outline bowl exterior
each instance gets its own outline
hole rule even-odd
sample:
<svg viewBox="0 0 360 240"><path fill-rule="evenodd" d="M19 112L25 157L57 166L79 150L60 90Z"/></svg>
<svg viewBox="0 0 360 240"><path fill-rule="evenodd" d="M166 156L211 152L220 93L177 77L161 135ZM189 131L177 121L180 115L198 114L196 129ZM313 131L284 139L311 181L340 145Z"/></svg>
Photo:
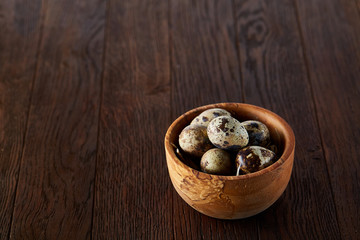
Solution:
<svg viewBox="0 0 360 240"><path fill-rule="evenodd" d="M173 185L175 189L185 202L198 211L211 217L222 219L239 219L249 217L257 214L263 211L269 207L281 196L289 182L292 170L294 156L294 152L290 155L290 159L286 161L279 167L272 171L267 172L262 175L250 178L236 179L227 179L225 177L207 174L199 172L190 168L184 168L182 163L176 162L166 150L166 156L169 174Z"/></svg>
<svg viewBox="0 0 360 240"><path fill-rule="evenodd" d="M224 219L239 219L249 217L261 212L269 207L281 196L288 184L291 174L294 160L295 138L293 131L286 121L271 111L253 105L237 103L219 103L204 106L197 108L185 113L173 122L166 133L165 140L165 150L168 170L170 178L175 189L178 193L191 207L204 214L215 218ZM178 136L183 128L195 117L200 113L205 110L216 107L225 109L238 118L259 120L267 125L271 133L272 139L279 144L282 150L282 154L278 160L270 166L257 172L240 176L220 176L208 174L195 170L184 163L176 156L173 145L177 142Z"/></svg>

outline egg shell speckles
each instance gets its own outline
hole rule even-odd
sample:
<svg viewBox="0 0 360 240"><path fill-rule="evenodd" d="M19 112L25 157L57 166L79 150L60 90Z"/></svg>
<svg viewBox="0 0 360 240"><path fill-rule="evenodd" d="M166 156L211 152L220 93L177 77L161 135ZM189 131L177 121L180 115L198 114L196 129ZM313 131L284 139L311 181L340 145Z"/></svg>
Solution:
<svg viewBox="0 0 360 240"><path fill-rule="evenodd" d="M199 124L207 127L211 120L212 120L217 117L222 116L231 116L231 114L227 111L223 109L219 108L212 108L214 109L209 109L203 112L195 118L193 120L190 124L191 125L195 124Z"/></svg>
<svg viewBox="0 0 360 240"><path fill-rule="evenodd" d="M207 135L207 129L205 126L197 125L189 125L183 129L179 136L179 144L182 150L187 153L194 156L199 157L200 157L208 150L214 147L210 141Z"/></svg>
<svg viewBox="0 0 360 240"><path fill-rule="evenodd" d="M258 146L250 146L240 150L237 155L236 158L237 175L250 173L258 171L272 164L272 161L275 157L275 153L265 148Z"/></svg>
<svg viewBox="0 0 360 240"><path fill-rule="evenodd" d="M219 175L229 175L233 173L234 164L230 154L224 150L218 148L214 148L209 150L202 156L200 163L201 170L206 173L214 174Z"/></svg>
<svg viewBox="0 0 360 240"><path fill-rule="evenodd" d="M232 117L228 116L221 116L212 120L209 124L207 128L207 133L210 140L216 147L227 150L238 150L243 147L244 147L248 144L249 138L248 134L246 130L239 121Z"/></svg>
<svg viewBox="0 0 360 240"><path fill-rule="evenodd" d="M245 128L247 131L249 135L249 145L263 146L264 148L270 141L270 133L266 125L261 122L253 120L249 120L241 123Z"/></svg>

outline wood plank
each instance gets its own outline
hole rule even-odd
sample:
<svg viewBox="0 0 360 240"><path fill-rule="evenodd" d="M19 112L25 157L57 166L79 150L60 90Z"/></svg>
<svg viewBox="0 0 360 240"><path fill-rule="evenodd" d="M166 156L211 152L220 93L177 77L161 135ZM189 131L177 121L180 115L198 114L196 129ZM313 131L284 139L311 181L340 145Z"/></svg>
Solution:
<svg viewBox="0 0 360 240"><path fill-rule="evenodd" d="M41 11L42 1L36 1L26 2L21 1L1 1L0 4L0 239L8 239L13 211L14 201L17 184L21 158L28 115L29 103L31 96L32 81L34 77L37 55L38 44L40 37L40 28L42 21L42 13Z"/></svg>
<svg viewBox="0 0 360 240"><path fill-rule="evenodd" d="M163 143L166 130L170 123L170 92L168 32L168 5L166 1L158 0L145 1L137 0L131 0L119 1L113 0L109 2L106 40L105 74L103 84L102 104L97 166L93 231L93 239L116 239L123 237L130 239L173 239L172 226L172 193L166 165Z"/></svg>
<svg viewBox="0 0 360 240"><path fill-rule="evenodd" d="M231 1L189 1L171 1L171 58L172 66L171 70L172 86L172 120L184 112L200 105L217 102L225 102L229 101L242 102L242 90L235 42L234 21ZM254 239L257 235L256 219L252 218L244 220L232 221L224 221L211 218L196 212L182 200L174 190L173 221L175 239L235 239Z"/></svg>
<svg viewBox="0 0 360 240"><path fill-rule="evenodd" d="M171 24L172 30L171 35L172 67L173 103L175 104L172 108L174 109L173 116L174 118L186 111L198 106L216 102L229 101L242 102L242 95L241 80L239 74L238 59L237 59L234 30L234 24L231 1L228 0L223 2L209 1L198 1L194 2L190 1L171 1Z"/></svg>
<svg viewBox="0 0 360 240"><path fill-rule="evenodd" d="M306 69L296 15L296 10L291 0L270 1L258 0L244 1L236 0L235 5L240 59L243 76L246 102L262 106L274 111L287 120L294 130L296 138L296 145L294 167L291 180L283 196L269 209L257 217L258 221L260 238L289 239L339 239L340 235L336 218L336 212L326 169L327 168L317 126L316 116Z"/></svg>
<svg viewBox="0 0 360 240"><path fill-rule="evenodd" d="M360 154L357 146L360 141L360 83L359 79L360 73L360 16L356 5L354 1L339 0L335 1L306 1L296 1L298 6L299 18L306 50L309 71L315 99L319 124L332 187L336 205L338 219L343 239L358 239L360 222L360 183L359 179L360 163Z"/></svg>
<svg viewBox="0 0 360 240"><path fill-rule="evenodd" d="M91 234L91 226L96 150L102 62L102 53L104 32L105 2L99 1L67 1L49 1L47 4L43 38L40 50L39 61L30 112L28 127L17 192L11 234L11 239L89 239Z"/></svg>

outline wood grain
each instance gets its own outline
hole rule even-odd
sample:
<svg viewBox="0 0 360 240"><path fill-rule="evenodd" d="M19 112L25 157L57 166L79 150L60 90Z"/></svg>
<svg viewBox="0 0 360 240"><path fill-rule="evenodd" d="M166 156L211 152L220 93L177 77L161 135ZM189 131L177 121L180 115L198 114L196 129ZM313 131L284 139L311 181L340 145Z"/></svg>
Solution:
<svg viewBox="0 0 360 240"><path fill-rule="evenodd" d="M163 141L166 130L170 122L170 98L168 30L168 6L166 1L157 0L145 1L135 0L117 1L109 1L106 40L105 72L103 84L101 115L96 182L96 189L93 226L93 239L118 239L123 237L131 239L172 239L172 192L166 167Z"/></svg>
<svg viewBox="0 0 360 240"><path fill-rule="evenodd" d="M105 6L104 2L94 1L49 1L44 7L45 14L44 34L39 52L39 60L30 111L21 170L19 176L11 233L11 239L89 239L91 232L91 222L93 202L93 185L95 173L95 165L101 72L104 29Z"/></svg>
<svg viewBox="0 0 360 240"><path fill-rule="evenodd" d="M18 178L26 128L32 84L34 76L37 57L36 53L40 37L40 28L42 20L42 15L41 11L42 1L36 1L26 2L24 1L2 1L0 4L0 239L8 239L13 211L13 207Z"/></svg>
<svg viewBox="0 0 360 240"><path fill-rule="evenodd" d="M265 109L252 105L236 103L222 103L203 106L187 112L172 123L165 136L165 145L167 165L172 183L181 198L198 211L212 217L223 219L236 219L247 218L255 215L263 211L269 207L281 196L289 182L293 165L295 145L295 138L292 130L288 124L281 118L277 115ZM271 133L277 132L279 134L273 136L273 141L279 143L285 143L281 159L269 167L258 172L241 176L221 176L211 175L196 171L182 162L178 159L174 150L174 145L178 140L179 134L189 122L189 119L194 119L199 113L214 108L221 108L230 112L243 119L256 119L266 124Z"/></svg>
<svg viewBox="0 0 360 240"><path fill-rule="evenodd" d="M241 82L236 51L234 28L234 20L232 14L232 4L230 0L218 2L219 1L171 1L171 7L170 11L171 19L171 38L172 84L173 118L197 106L215 102L229 101L242 102L242 95Z"/></svg>
<svg viewBox="0 0 360 240"><path fill-rule="evenodd" d="M262 106L272 110L285 118L293 128L296 136L296 145L294 166L292 178L289 185L282 198L271 208L258 216L258 225L260 238L303 239L338 239L340 235L337 223L335 207L327 172L327 168L322 149L311 92L311 88L309 84L296 16L296 10L292 2L287 0L277 1L236 1L235 6L237 25L239 52L243 76L246 102Z"/></svg>
<svg viewBox="0 0 360 240"><path fill-rule="evenodd" d="M360 141L360 83L359 79L360 73L360 16L354 1L316 1L297 1L299 16L307 58L310 78L317 110L317 114L321 136L336 205L338 219L343 239L355 239L359 238L360 190L359 172L360 168L360 154L357 146Z"/></svg>
<svg viewBox="0 0 360 240"><path fill-rule="evenodd" d="M231 101L242 102L242 92L238 61L235 42L234 21L231 1L171 1L170 5L171 25L171 50L172 108L172 119L195 107L209 103ZM174 215L173 222L175 239L231 239L235 237L243 239L250 239L257 235L256 220L255 218L227 222L207 217L197 212L190 207L174 191Z"/></svg>
<svg viewBox="0 0 360 240"><path fill-rule="evenodd" d="M272 239L357 239L359 234L360 196L360 155L357 147L360 141L360 0L222 0L177 1L173 0L87 0L72 1L38 0L0 0L0 239ZM270 109L286 119L295 130L296 146L293 172L288 188L278 201L263 213L247 219L231 221L218 220L201 214L190 207L178 196L171 183L166 165L163 142L165 133L171 122L183 113L198 106L218 102L247 102Z"/></svg>

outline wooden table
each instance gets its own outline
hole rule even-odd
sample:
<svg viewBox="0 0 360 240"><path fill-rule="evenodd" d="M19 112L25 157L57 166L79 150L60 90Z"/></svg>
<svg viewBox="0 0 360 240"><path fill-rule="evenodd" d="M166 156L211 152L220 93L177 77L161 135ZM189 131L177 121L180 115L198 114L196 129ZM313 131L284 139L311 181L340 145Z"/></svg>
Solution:
<svg viewBox="0 0 360 240"><path fill-rule="evenodd" d="M221 0L168 0L114 0L12 1L0 1L0 239L359 239L360 230L360 0ZM242 220L226 221L210 218L195 211L180 198L171 185L166 166L163 141L166 130L172 121L187 110L202 105L217 102L245 102L268 108L286 119L293 128L296 136L296 153L292 177L284 194L272 207L257 216Z"/></svg>

